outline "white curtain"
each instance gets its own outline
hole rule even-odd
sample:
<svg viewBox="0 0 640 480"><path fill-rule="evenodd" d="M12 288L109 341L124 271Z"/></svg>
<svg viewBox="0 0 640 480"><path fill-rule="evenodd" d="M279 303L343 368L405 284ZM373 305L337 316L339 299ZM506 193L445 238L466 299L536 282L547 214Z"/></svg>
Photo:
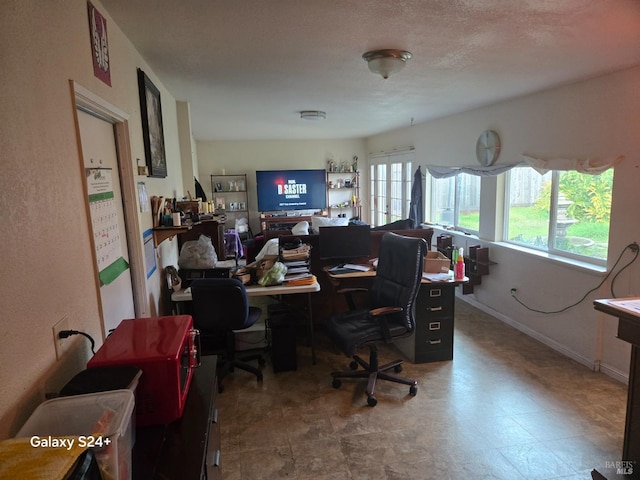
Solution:
<svg viewBox="0 0 640 480"><path fill-rule="evenodd" d="M524 162L542 175L551 170L557 170L561 171L574 170L586 174L597 175L619 164L625 157L621 155L615 157L609 157L602 159L578 159L550 158L546 159L534 157L527 154L521 154ZM484 167L483 166L471 167L454 167L432 166L427 165L426 167L431 176L435 178L446 178L454 176L460 173L479 176L496 176L522 164L501 165Z"/></svg>
<svg viewBox="0 0 640 480"><path fill-rule="evenodd" d="M437 178L446 178L454 176L460 173L464 173L479 176L495 176L507 171L516 166L517 165L502 165L498 166L494 166L484 167L480 166L476 167L453 167L431 166L426 166L427 169L432 177Z"/></svg>
<svg viewBox="0 0 640 480"><path fill-rule="evenodd" d="M545 159L541 158L537 158L526 154L521 154L523 158L528 165L543 175L551 170L560 170L562 171L575 170L582 173L593 175L597 175L602 173L608 169L617 165L625 158L621 155L614 157L609 157L601 159L576 159L554 158Z"/></svg>

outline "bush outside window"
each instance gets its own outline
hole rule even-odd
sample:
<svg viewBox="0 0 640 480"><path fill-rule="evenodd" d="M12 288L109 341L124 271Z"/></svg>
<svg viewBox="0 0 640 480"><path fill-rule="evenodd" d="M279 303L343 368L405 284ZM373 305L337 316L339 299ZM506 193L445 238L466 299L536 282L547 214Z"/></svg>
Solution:
<svg viewBox="0 0 640 480"><path fill-rule="evenodd" d="M613 168L599 175L582 174L576 171L554 171L541 175L530 167L515 167L508 174L505 220L506 224L505 239L509 242L578 259L604 264L607 256L613 177Z"/></svg>

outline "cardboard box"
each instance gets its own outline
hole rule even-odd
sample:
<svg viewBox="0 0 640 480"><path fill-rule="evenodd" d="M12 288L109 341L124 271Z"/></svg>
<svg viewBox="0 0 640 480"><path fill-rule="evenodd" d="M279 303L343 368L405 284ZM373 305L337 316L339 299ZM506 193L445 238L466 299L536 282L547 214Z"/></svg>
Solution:
<svg viewBox="0 0 640 480"><path fill-rule="evenodd" d="M441 253L436 251L437 252L428 252L424 260L424 272L429 273L448 273L450 269L451 264L449 258Z"/></svg>
<svg viewBox="0 0 640 480"><path fill-rule="evenodd" d="M246 270L253 275L255 274L256 281L263 277L266 272L272 268L276 261L278 261L278 255L266 255L259 261L255 261L245 266Z"/></svg>

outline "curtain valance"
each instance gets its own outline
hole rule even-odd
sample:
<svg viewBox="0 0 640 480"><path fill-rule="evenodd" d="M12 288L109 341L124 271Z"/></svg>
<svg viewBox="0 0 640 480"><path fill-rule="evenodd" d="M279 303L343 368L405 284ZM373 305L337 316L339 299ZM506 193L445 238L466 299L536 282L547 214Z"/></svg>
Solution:
<svg viewBox="0 0 640 480"><path fill-rule="evenodd" d="M549 171L554 170L564 171L573 170L586 174L597 175L619 164L625 158L622 155L600 159L578 159L550 158L546 159L534 157L527 154L520 154L525 162L517 164L469 167L461 167L427 166L426 167L430 175L435 178L448 178L461 173L478 176L495 176L503 173L519 165L526 164L538 172L543 175Z"/></svg>
<svg viewBox="0 0 640 480"><path fill-rule="evenodd" d="M609 157L601 159L577 159L555 158L544 159L531 156L526 154L521 155L527 164L543 175L549 171L554 170L566 171L571 170L575 170L581 173L593 175L597 175L602 173L608 169L617 165L625 158L621 155L614 157Z"/></svg>

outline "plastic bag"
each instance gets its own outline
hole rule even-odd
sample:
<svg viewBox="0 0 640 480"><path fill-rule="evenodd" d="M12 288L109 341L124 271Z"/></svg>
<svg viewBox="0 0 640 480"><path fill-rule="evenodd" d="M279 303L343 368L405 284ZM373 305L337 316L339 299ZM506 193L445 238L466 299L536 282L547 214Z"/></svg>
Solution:
<svg viewBox="0 0 640 480"><path fill-rule="evenodd" d="M178 265L180 269L203 269L214 268L218 258L214 247L211 242L210 238L201 234L197 241L188 241L184 243L181 249L178 261Z"/></svg>
<svg viewBox="0 0 640 480"><path fill-rule="evenodd" d="M265 286L278 285L283 283L285 275L287 271L287 267L283 263L279 262L275 262L273 266L258 282L260 285Z"/></svg>

